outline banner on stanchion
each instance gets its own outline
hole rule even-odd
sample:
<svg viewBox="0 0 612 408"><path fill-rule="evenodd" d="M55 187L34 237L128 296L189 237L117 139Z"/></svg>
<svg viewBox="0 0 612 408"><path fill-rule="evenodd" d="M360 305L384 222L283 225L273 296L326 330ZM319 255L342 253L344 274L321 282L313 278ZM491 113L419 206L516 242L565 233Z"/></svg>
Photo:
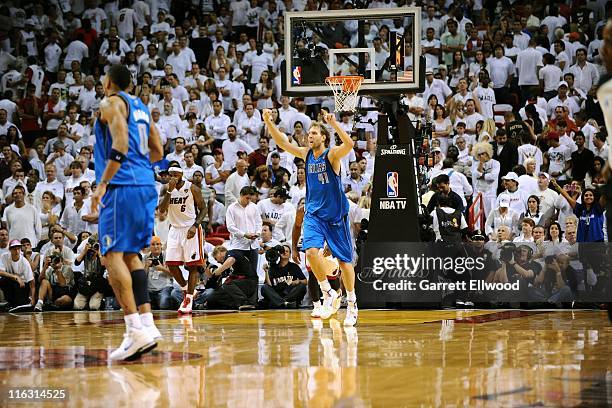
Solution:
<svg viewBox="0 0 612 408"><path fill-rule="evenodd" d="M360 306L371 307L396 307L400 304L436 303L453 304L457 301L480 303L498 303L521 302L534 303L540 306L557 305L576 301L591 303L612 302L612 282L609 244L603 243L516 243L478 242L462 244L390 242L386 243L366 243L361 247L359 264L356 270L356 285Z"/></svg>

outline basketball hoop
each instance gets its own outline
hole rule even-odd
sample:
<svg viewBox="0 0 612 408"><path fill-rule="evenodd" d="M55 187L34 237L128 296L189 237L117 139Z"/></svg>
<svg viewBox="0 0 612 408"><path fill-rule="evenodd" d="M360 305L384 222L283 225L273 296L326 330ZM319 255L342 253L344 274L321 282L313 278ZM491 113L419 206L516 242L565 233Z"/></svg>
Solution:
<svg viewBox="0 0 612 408"><path fill-rule="evenodd" d="M335 112L355 112L358 100L357 95L358 92L364 79L362 76L331 76L326 78L325 82L330 87L334 94L335 104Z"/></svg>

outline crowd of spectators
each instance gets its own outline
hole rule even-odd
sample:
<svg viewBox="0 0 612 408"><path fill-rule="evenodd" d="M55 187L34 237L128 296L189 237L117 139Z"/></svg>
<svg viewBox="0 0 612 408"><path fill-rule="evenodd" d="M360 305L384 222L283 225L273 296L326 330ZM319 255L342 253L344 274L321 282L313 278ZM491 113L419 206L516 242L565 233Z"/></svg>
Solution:
<svg viewBox="0 0 612 408"><path fill-rule="evenodd" d="M93 127L103 95L101 79L112 64L125 64L133 75L132 93L146 104L163 140L166 157L154 165L159 189L168 179L167 167L175 160L184 170L184 177L201 187L208 213L205 222L209 264L222 267L234 240L237 228L234 217L225 217L232 204L239 203L244 186L254 187L249 200L256 204L262 227L252 245L260 255L256 268L260 285L303 285L305 277L289 266L292 258L282 248L292 249L292 230L296 210L305 194L304 162L276 147L262 123L261 109L272 109L274 120L296 145L306 146L309 124L318 119L330 98L290 98L282 95L280 80L284 32L283 12L297 10L353 9L353 2L312 0L203 2L171 2L167 0L57 0L28 2L12 0L0 5L0 214L0 287L8 305L55 309L115 307L96 237L98 211L89 204L95 187ZM599 78L605 74L600 55L603 28L612 8L607 2L476 2L369 2L371 8L422 5L422 51L427 64L425 91L400 96L411 120L432 131L419 151L426 157L426 183L432 190L422 197L434 219L437 239L461 239L461 233L440 227L440 220L459 211L458 231L466 229L467 209L475 200L487 215L477 239L540 243L607 242L604 211L598 196L608 170L609 146L596 91ZM368 218L377 138L377 128L345 114L339 118L345 130L362 129L365 136L342 162L341 178L350 203L349 218L353 237L358 236L362 218ZM167 214L158 212L152 246L143 252L155 308L175 308L182 295L164 263L164 247L168 232ZM273 292L262 290L265 305L276 307L299 304L299 296L284 287ZM388 36L389 26L372 26L367 41L382 53L380 37ZM214 272L208 267L200 285L202 306L211 292ZM270 275L264 252L277 247L281 268ZM375 107L375 101L363 98L362 104ZM357 35L347 26L346 35Z"/></svg>

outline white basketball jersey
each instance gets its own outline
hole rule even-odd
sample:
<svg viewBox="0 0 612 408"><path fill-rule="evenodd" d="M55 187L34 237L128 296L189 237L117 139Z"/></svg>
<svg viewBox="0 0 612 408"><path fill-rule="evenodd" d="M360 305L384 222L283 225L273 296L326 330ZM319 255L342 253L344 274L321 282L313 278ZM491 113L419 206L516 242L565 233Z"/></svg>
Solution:
<svg viewBox="0 0 612 408"><path fill-rule="evenodd" d="M168 218L171 225L175 227L190 227L194 224L196 217L196 213L194 199L191 190L191 182L185 180L183 186L179 189L175 188L171 193L170 203L168 210Z"/></svg>
<svg viewBox="0 0 612 408"><path fill-rule="evenodd" d="M35 84L35 96L39 98L41 97L42 93L42 88L44 77L44 71L37 65L30 65L29 67L32 71L32 77L30 81L34 86Z"/></svg>
<svg viewBox="0 0 612 408"><path fill-rule="evenodd" d="M117 17L117 27L120 38L129 39L133 38L134 26L134 9L125 8L120 10Z"/></svg>

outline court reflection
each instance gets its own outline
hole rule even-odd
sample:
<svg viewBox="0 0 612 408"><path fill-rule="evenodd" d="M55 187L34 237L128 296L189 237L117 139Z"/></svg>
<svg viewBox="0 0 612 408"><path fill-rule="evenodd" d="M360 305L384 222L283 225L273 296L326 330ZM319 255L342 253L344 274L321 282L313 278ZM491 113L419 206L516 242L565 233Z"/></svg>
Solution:
<svg viewBox="0 0 612 408"><path fill-rule="evenodd" d="M120 338L124 326L110 322L120 319L120 314L66 313L12 316L0 314L0 383L4 386L68 387L72 405L99 406L172 406L186 403L193 406L303 407L434 406L612 406L611 330L600 312L563 312L499 315L496 311L459 313L454 311L418 312L361 311L359 327L344 328L341 316L324 322L301 312L266 312L196 315L188 319L156 314L157 324L165 339L155 351L134 364L110 364L106 355Z"/></svg>

